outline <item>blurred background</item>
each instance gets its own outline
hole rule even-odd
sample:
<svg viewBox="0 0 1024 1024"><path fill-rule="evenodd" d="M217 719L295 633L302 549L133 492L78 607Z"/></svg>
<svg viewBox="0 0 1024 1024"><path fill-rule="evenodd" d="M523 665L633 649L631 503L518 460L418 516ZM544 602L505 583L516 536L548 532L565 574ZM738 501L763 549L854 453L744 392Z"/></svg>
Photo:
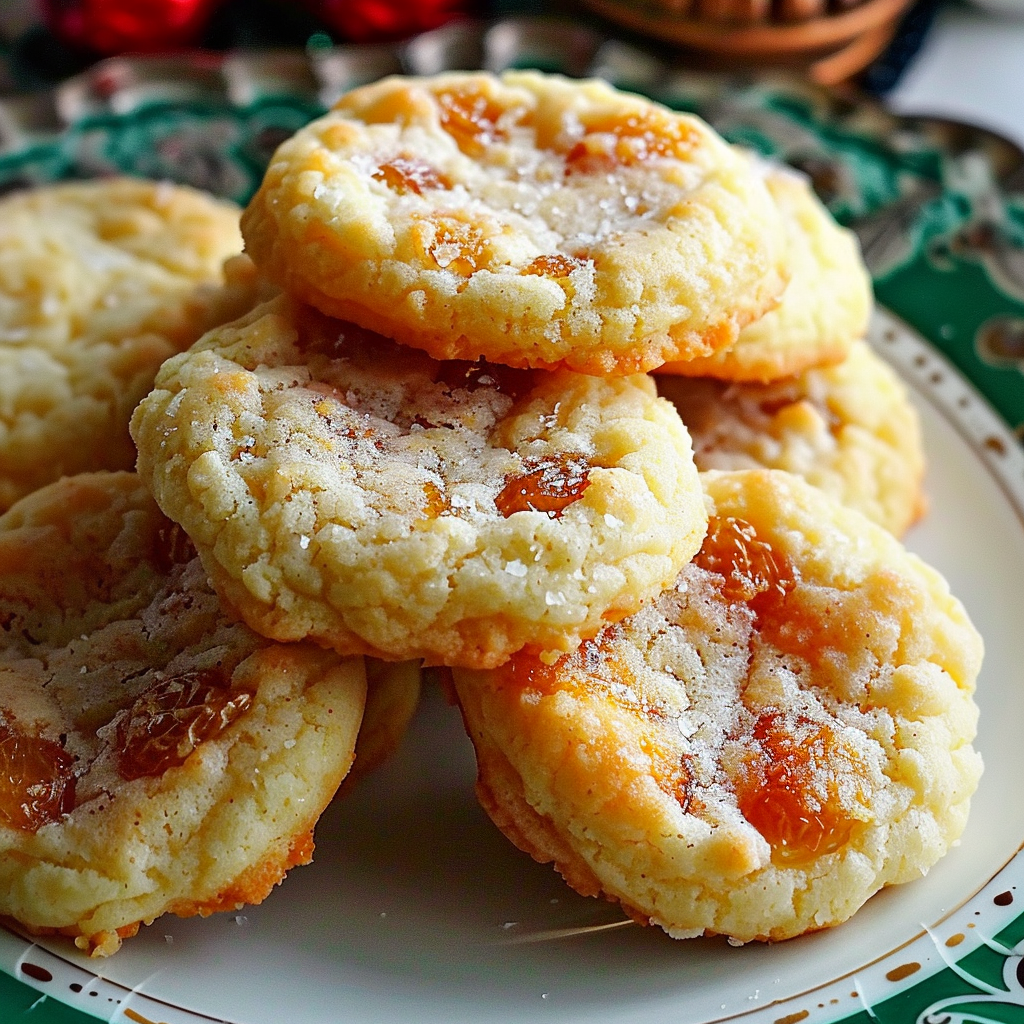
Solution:
<svg viewBox="0 0 1024 1024"><path fill-rule="evenodd" d="M947 113L981 120L986 127L1024 136L1024 0L151 0L0 0L0 91L25 91L51 86L107 55L201 47L215 50L274 46L325 47L336 44L397 42L457 20L506 18L526 15L565 18L650 47L662 58L688 67L754 71L783 69L827 86L852 87L879 97L890 97L898 110L918 103L948 104ZM992 66L999 68L998 88L992 86Z"/></svg>

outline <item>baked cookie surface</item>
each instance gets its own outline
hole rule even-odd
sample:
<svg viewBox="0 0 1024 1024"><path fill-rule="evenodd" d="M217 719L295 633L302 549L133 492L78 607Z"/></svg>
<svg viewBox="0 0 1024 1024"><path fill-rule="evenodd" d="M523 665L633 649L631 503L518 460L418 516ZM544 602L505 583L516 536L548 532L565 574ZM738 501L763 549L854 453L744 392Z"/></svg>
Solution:
<svg viewBox="0 0 1024 1024"><path fill-rule="evenodd" d="M499 77L478 73L452 73L426 78L393 77L345 94L328 114L308 125L279 148L241 222L247 250L274 282L318 308L425 350L436 358L487 359L512 366L563 367L594 374L628 374L714 351L732 343L741 328L773 306L786 281L783 219L751 163L698 119L616 90L601 81L576 81L535 72L507 72Z"/></svg>
<svg viewBox="0 0 1024 1024"><path fill-rule="evenodd" d="M736 381L767 382L800 373L812 367L829 365L844 359L852 343L865 335L873 300L872 284L855 235L837 223L812 190L808 181L796 172L782 166L759 163L769 191L782 213L786 239L789 280L777 306L742 330L735 344L711 355L665 365L661 371Z"/></svg>
<svg viewBox="0 0 1024 1024"><path fill-rule="evenodd" d="M163 913L202 915L261 901L292 866L310 861L313 827L351 764L367 688L362 658L345 659L309 644L278 645L225 617L187 537L161 514L134 473L99 473L67 478L24 498L0 518L0 911L35 933L66 933L97 956L113 953L124 938Z"/></svg>
<svg viewBox="0 0 1024 1024"><path fill-rule="evenodd" d="M224 262L242 251L238 207L182 185L117 178L41 186L0 199L0 511L30 491L62 476L88 470L133 468L135 454L127 427L133 406L148 392L161 361L188 346L212 325L234 317L253 305L260 286L252 264L240 257L225 270Z"/></svg>
<svg viewBox="0 0 1024 1024"><path fill-rule="evenodd" d="M972 695L983 643L943 579L882 529L788 473L752 471L704 474L711 517L706 545L662 596L552 665L522 654L492 672L454 671L454 685L478 756L480 800L504 833L539 861L552 861L577 891L618 900L631 915L679 937L721 933L741 941L786 938L842 922L883 886L919 878L961 834L982 766L972 746L977 712Z"/></svg>
<svg viewBox="0 0 1024 1024"><path fill-rule="evenodd" d="M925 461L919 417L899 376L865 341L859 340L843 362L766 384L728 382L657 374L659 392L674 402L692 436L696 463L700 470L736 470L763 467L791 471L900 536L923 513L926 503L923 488Z"/></svg>
<svg viewBox="0 0 1024 1024"><path fill-rule="evenodd" d="M661 590L699 546L707 520L687 433L675 411L646 376L605 378L434 359L282 297L209 334L188 352L167 362L131 422L142 472L163 510L192 537L222 598L259 632L283 640L309 637L345 653L482 667L498 663L524 645L565 650Z"/></svg>

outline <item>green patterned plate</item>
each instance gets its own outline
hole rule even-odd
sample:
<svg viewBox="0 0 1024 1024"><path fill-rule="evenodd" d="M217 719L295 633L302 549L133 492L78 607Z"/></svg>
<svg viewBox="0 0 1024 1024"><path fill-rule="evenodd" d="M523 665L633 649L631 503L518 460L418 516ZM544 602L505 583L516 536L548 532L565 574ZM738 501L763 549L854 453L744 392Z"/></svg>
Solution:
<svg viewBox="0 0 1024 1024"><path fill-rule="evenodd" d="M786 943L733 947L721 940L676 941L623 920L616 908L568 892L555 873L520 854L495 831L473 798L474 764L457 712L430 693L399 756L323 817L317 832L317 857L258 907L204 919L161 918L108 960L89 961L64 940L31 941L12 926L0 927L0 1024L198 1024L211 1021L244 1024L562 1022L566 1024L701 1024L738 1018L751 1024L977 1024L1024 1021L1024 802L1017 787L1024 776L1024 636L1017 621L1024 602L1024 454L1017 440L1024 423L1024 154L995 135L946 121L899 119L874 106L783 80L744 81L672 71L651 54L563 23L514 20L450 27L398 46L108 61L46 95L9 100L0 107L0 190L61 178L127 172L188 182L245 202L275 146L347 87L398 70L427 73L447 68L532 66L574 74L594 73L704 115L731 139L802 167L837 216L859 233L880 301L870 339L906 378L922 415L929 458L930 514L911 532L907 543L945 574L986 638L987 652L978 697L982 712L978 744L987 766L964 839L926 878L876 895L847 925Z"/></svg>

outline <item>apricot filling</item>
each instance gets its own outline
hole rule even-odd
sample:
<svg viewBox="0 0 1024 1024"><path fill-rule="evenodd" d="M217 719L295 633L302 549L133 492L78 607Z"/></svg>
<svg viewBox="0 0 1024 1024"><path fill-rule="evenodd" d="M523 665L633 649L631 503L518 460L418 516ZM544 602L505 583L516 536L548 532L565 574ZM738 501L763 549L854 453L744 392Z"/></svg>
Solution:
<svg viewBox="0 0 1024 1024"><path fill-rule="evenodd" d="M652 111L635 113L625 117L592 118L585 123L586 134L570 148L566 156L566 174L579 173L609 173L620 167L628 167L657 158L689 160L695 147L700 144L700 137L686 122Z"/></svg>
<svg viewBox="0 0 1024 1024"><path fill-rule="evenodd" d="M694 564L723 577L722 591L725 598L733 602L742 601L754 605L756 611L764 610L790 593L797 583L798 574L781 553L775 551L769 542L759 537L753 525L742 518L713 516L709 521L707 534L700 550L694 559Z"/></svg>
<svg viewBox="0 0 1024 1024"><path fill-rule="evenodd" d="M0 723L0 823L12 828L33 832L60 819L74 808L75 796L74 758L56 742L20 734L7 725Z"/></svg>
<svg viewBox="0 0 1024 1024"><path fill-rule="evenodd" d="M381 163L371 176L375 179L382 182L395 192L420 194L429 189L451 189L451 184L443 174L429 164L417 158L399 155L388 161Z"/></svg>
<svg viewBox="0 0 1024 1024"><path fill-rule="evenodd" d="M481 92L470 88L463 89L443 90L436 93L439 109L440 125L454 140L461 151L471 157L480 157L489 144L507 138L507 132L498 125L508 112Z"/></svg>
<svg viewBox="0 0 1024 1024"><path fill-rule="evenodd" d="M780 711L770 710L760 714L754 726L750 751L735 782L739 810L772 847L772 861L778 865L800 865L840 849L850 842L863 818L863 770L855 753L847 748L827 724L814 722L800 715L790 722Z"/></svg>
<svg viewBox="0 0 1024 1024"><path fill-rule="evenodd" d="M522 270L522 274L529 275L544 276L556 279L565 279L574 271L587 265L587 261L579 257L556 253L538 256Z"/></svg>
<svg viewBox="0 0 1024 1024"><path fill-rule="evenodd" d="M431 260L438 269L447 270L460 276L468 277L487 264L486 243L482 230L474 224L455 216L439 216L421 220L414 236L422 258Z"/></svg>
<svg viewBox="0 0 1024 1024"><path fill-rule="evenodd" d="M125 714L118 719L116 731L116 752L119 773L127 780L160 776L170 768L180 766L200 744L216 737L250 707L254 693L243 689L229 689L230 679L221 669L206 669L189 672L160 680L137 697Z"/></svg>
<svg viewBox="0 0 1024 1024"><path fill-rule="evenodd" d="M525 473L508 477L495 499L496 508L506 518L517 512L531 510L543 512L553 519L560 518L568 506L580 499L589 482L589 467L583 458L566 455L558 455L524 465Z"/></svg>

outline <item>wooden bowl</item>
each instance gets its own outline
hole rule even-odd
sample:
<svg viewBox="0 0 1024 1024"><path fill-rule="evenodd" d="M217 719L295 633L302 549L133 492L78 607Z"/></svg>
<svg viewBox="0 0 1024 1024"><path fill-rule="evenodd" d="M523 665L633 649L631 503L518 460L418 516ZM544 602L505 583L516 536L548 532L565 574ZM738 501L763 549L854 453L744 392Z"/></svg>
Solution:
<svg viewBox="0 0 1024 1024"><path fill-rule="evenodd" d="M586 7L613 23L648 37L675 44L703 57L703 64L715 67L799 67L813 82L832 86L857 73L882 52L894 33L900 18L914 0L863 0L832 11L817 7L829 0L631 0L581 0Z"/></svg>

